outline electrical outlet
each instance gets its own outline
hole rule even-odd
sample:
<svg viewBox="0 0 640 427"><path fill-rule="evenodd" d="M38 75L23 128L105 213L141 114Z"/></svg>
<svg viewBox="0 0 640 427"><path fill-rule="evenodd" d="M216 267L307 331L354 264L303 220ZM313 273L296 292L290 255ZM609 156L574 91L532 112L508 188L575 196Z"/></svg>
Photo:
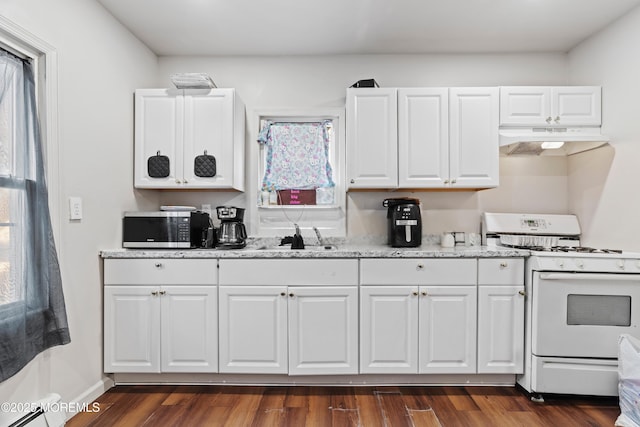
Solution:
<svg viewBox="0 0 640 427"><path fill-rule="evenodd" d="M79 197L69 197L69 219L74 220L81 220L83 216L82 203L82 199Z"/></svg>

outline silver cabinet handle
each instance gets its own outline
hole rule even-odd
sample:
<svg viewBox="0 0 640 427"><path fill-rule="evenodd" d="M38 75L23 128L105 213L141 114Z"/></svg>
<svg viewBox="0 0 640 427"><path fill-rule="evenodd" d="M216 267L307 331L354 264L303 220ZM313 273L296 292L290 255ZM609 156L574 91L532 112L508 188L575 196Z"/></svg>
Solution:
<svg viewBox="0 0 640 427"><path fill-rule="evenodd" d="M155 267L157 268L161 268L163 265L164 264L157 262L159 263L155 263Z"/></svg>
<svg viewBox="0 0 640 427"><path fill-rule="evenodd" d="M558 117L557 115L555 119L554 118L555 123L559 123L560 119L559 115Z"/></svg>
<svg viewBox="0 0 640 427"><path fill-rule="evenodd" d="M518 293L523 296L527 295L526 294L526 292L522 290L521 289Z"/></svg>
<svg viewBox="0 0 640 427"><path fill-rule="evenodd" d="M421 295L423 296L427 296L429 294L425 291L422 291Z"/></svg>
<svg viewBox="0 0 640 427"><path fill-rule="evenodd" d="M166 294L166 291L160 291L159 294L160 295L162 296Z"/></svg>
<svg viewBox="0 0 640 427"><path fill-rule="evenodd" d="M500 263L500 268L504 268L508 267L508 266L507 262L504 262L504 261Z"/></svg>
<svg viewBox="0 0 640 427"><path fill-rule="evenodd" d="M289 297L293 298L295 295L293 292L291 293L289 293Z"/></svg>
<svg viewBox="0 0 640 427"><path fill-rule="evenodd" d="M413 291L412 294L414 296L418 296L419 294L419 292L417 291Z"/></svg>
<svg viewBox="0 0 640 427"><path fill-rule="evenodd" d="M447 179L448 180L444 180L444 184L449 184L449 180Z"/></svg>
<svg viewBox="0 0 640 427"><path fill-rule="evenodd" d="M419 263L418 265L417 263L416 270L424 270L425 267L424 264Z"/></svg>
<svg viewBox="0 0 640 427"><path fill-rule="evenodd" d="M151 295L156 296L158 295L158 292L157 291L153 291L152 290Z"/></svg>
<svg viewBox="0 0 640 427"><path fill-rule="evenodd" d="M351 179L350 182L352 184L356 183L355 182L355 179Z"/></svg>
<svg viewBox="0 0 640 427"><path fill-rule="evenodd" d="M286 292L282 292L281 291L280 296L285 297L286 296Z"/></svg>
<svg viewBox="0 0 640 427"><path fill-rule="evenodd" d="M550 116L546 119L547 124L548 123L551 123L552 119Z"/></svg>
<svg viewBox="0 0 640 427"><path fill-rule="evenodd" d="M451 180L452 185L453 184L456 184L457 180L455 179Z"/></svg>

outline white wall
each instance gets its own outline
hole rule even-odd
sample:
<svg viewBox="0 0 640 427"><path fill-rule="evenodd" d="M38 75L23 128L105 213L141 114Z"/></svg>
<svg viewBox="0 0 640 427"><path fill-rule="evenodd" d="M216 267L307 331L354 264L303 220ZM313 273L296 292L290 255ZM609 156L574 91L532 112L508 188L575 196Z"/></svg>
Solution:
<svg viewBox="0 0 640 427"><path fill-rule="evenodd" d="M69 345L53 348L40 355L15 376L0 384L0 402L31 402L51 392L61 393L64 402L69 402L94 388L97 393L102 385L102 294L99 249L120 246L119 219L123 210L157 205L157 195L135 193L132 188L133 126L133 89L155 81L157 74L157 57L117 23L97 2L80 0L1 0L0 5L3 16L56 48L58 59L58 99L60 176L58 180L60 199L52 204L59 206L59 211L51 214L60 216L60 239L57 243L72 341ZM68 199L70 195L82 197L84 205L84 220L72 223L68 219ZM13 415L0 413L0 426Z"/></svg>
<svg viewBox="0 0 640 427"><path fill-rule="evenodd" d="M569 161L570 209L578 215L582 222L585 244L600 247L611 247L640 252L640 200L637 196L640 179L640 110L637 105L640 98L640 57L638 53L638 42L640 38L640 8L637 8L572 50L568 55L569 77L570 84L594 84L603 86L603 132L611 137L610 147L603 152L599 150L574 156Z"/></svg>
<svg viewBox="0 0 640 427"><path fill-rule="evenodd" d="M566 54L506 55L351 55L308 57L162 57L159 61L162 86L171 86L169 75L178 72L207 72L219 87L235 87L247 107L247 143L248 167L246 193L192 192L188 193L166 192L161 195L162 204L185 204L198 206L204 202L215 206L227 203L249 208L246 218L251 218L252 207L255 203L258 180L255 163L257 124L254 119L253 110L337 107L344 107L346 88L359 79L374 78L382 86L394 87L435 86L561 85L567 84ZM566 213L568 209L566 158L503 158L501 162L501 183L499 188L477 192L349 192L347 202L347 236L384 236L386 232L386 210L381 205L384 198L409 195L421 199L426 233L438 233L445 230L478 231L481 211L526 211ZM249 233L255 228L248 219Z"/></svg>

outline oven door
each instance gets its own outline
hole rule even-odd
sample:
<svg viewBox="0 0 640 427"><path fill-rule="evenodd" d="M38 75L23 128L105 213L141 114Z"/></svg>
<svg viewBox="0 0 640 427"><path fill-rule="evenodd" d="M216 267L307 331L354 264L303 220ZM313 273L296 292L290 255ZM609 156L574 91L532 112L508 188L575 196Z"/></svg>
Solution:
<svg viewBox="0 0 640 427"><path fill-rule="evenodd" d="M534 272L532 291L532 353L537 356L606 358L617 358L619 335L625 333L639 337L638 324L640 317L640 274L564 273Z"/></svg>

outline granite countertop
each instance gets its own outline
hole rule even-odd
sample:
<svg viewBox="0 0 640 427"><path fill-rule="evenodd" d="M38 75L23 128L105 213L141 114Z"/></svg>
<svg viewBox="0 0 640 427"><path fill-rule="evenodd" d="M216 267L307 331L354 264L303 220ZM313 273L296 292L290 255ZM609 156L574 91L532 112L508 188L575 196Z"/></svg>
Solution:
<svg viewBox="0 0 640 427"><path fill-rule="evenodd" d="M293 250L286 246L278 246L279 239L271 238L255 238L249 240L246 247L242 249L116 249L102 250L99 255L103 258L276 258L480 258L503 257L523 257L531 254L526 250L501 248L482 246L457 246L453 248L441 248L437 240L427 238L423 240L423 245L415 248L393 248L380 241L364 239L327 239L327 245L319 245L317 241L311 241L307 243L305 249Z"/></svg>

